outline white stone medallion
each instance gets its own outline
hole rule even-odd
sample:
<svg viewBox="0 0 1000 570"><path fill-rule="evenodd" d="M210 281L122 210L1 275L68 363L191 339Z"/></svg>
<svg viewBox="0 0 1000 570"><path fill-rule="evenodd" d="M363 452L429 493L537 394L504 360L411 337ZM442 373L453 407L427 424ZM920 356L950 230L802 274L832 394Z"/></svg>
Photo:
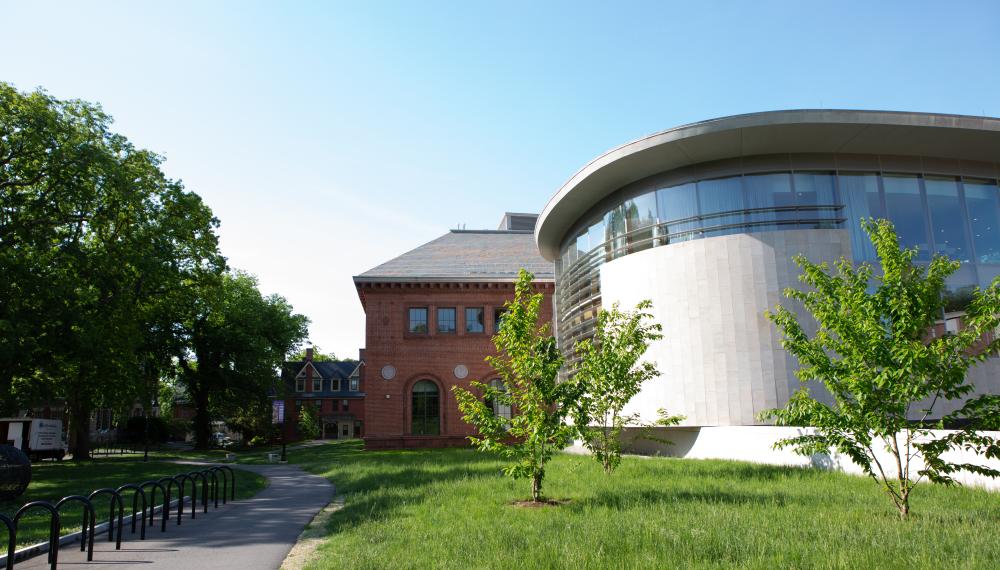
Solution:
<svg viewBox="0 0 1000 570"><path fill-rule="evenodd" d="M397 372L395 367L390 364L387 364L382 367L380 372L383 379L390 380L394 378Z"/></svg>
<svg viewBox="0 0 1000 570"><path fill-rule="evenodd" d="M455 377L459 379L463 379L467 377L469 372L467 366L460 364L455 367L454 372Z"/></svg>

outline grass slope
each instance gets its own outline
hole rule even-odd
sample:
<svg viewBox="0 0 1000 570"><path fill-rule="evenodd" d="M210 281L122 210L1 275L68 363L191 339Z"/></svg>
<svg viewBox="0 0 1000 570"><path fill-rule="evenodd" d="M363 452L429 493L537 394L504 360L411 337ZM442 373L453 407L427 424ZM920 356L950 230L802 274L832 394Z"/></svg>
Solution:
<svg viewBox="0 0 1000 570"><path fill-rule="evenodd" d="M0 511L10 517L24 504L38 499L54 503L63 497L74 494L88 495L93 490L104 487L116 488L127 483L139 484L146 481L196 470L196 466L151 461L146 463L134 458L110 457L81 463L67 462L38 462L34 464L31 484L24 494L14 499L0 502ZM39 509L28 512L22 520L18 529L18 545L22 546L48 540L49 517L46 511ZM254 495L265 486L266 480L259 475L235 468L237 499L248 498ZM62 535L79 529L82 518L82 507L69 503L61 511ZM95 499L94 504L98 523L106 522L110 511L110 498L106 495ZM131 515L131 492L124 497L126 501L126 516ZM0 544L6 544L7 536L5 530L0 530ZM123 534L123 540L129 540L129 526ZM162 496L157 492L157 501L162 502Z"/></svg>
<svg viewBox="0 0 1000 570"><path fill-rule="evenodd" d="M900 522L891 505L871 480L837 473L735 462L626 457L616 474L608 478L590 457L558 455L549 468L544 490L548 497L571 500L567 505L537 509L515 508L510 503L528 495L528 482L505 479L496 458L469 450L363 452L357 443L337 443L293 455L290 459L311 471L328 477L346 497L346 505L327 522L328 537L310 568L650 568L654 567L841 568L997 568L1000 564L1000 497L981 490L922 486L915 492L911 521Z"/></svg>

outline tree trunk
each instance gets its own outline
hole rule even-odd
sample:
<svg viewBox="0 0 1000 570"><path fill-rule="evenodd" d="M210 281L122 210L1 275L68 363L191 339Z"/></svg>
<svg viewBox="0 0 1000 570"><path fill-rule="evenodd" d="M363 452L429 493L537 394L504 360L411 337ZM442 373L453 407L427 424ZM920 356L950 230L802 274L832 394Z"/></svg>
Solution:
<svg viewBox="0 0 1000 570"><path fill-rule="evenodd" d="M78 401L70 402L69 410L70 414L69 421L73 434L74 445L71 451L73 461L88 461L91 459L90 430L90 408L85 403Z"/></svg>
<svg viewBox="0 0 1000 570"><path fill-rule="evenodd" d="M544 474L540 471L536 471L532 477L532 484L531 493L532 501L539 502L541 498L542 481Z"/></svg>
<svg viewBox="0 0 1000 570"><path fill-rule="evenodd" d="M199 381L196 389L192 391L192 395L195 406L195 416L193 421L195 434L195 447L198 449L209 449L211 430L211 422L208 410L208 396L207 391L202 388Z"/></svg>

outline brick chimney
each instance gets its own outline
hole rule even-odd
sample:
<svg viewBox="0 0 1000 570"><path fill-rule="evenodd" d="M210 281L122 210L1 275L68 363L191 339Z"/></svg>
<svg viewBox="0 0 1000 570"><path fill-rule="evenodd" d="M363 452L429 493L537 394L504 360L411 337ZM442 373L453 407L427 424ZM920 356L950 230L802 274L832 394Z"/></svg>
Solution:
<svg viewBox="0 0 1000 570"><path fill-rule="evenodd" d="M306 361L310 362L313 360L313 356L314 352L312 347L308 347L306 350L306 355L305 357Z"/></svg>

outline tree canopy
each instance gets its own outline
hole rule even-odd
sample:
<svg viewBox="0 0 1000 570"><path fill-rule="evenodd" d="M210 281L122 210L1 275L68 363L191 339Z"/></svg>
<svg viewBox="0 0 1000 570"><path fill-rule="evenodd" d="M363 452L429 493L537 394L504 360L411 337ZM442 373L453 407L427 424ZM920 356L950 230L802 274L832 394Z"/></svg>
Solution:
<svg viewBox="0 0 1000 570"><path fill-rule="evenodd" d="M996 477L1000 472L982 465L951 462L944 457L946 451L960 449L977 452L989 458L1000 458L1000 442L978 430L1000 426L1000 396L988 394L973 397L974 389L966 372L999 350L1000 342L994 334L1000 322L1000 278L988 288L971 292L959 332L934 331L950 298L946 294L946 279L959 268L959 262L936 255L926 267L913 262L918 250L901 248L890 222L869 220L865 224L880 261L880 274L868 263L856 267L843 258L831 272L826 264L815 264L800 256L794 259L802 270L801 281L808 286L805 290L787 289L785 295L805 308L819 326L811 337L791 309L781 305L768 315L783 333L783 346L799 359L798 376L802 382L817 381L825 387L832 401L803 387L794 394L784 408L766 411L762 417L775 419L779 425L814 426L816 431L778 441L777 446L792 446L801 454L825 453L833 449L845 454L881 485L904 518L908 515L910 494L921 479L948 484L953 483L953 473L963 470ZM929 429L962 426L957 430L937 438ZM941 413L946 404L956 400L957 412ZM876 452L882 446L890 460Z"/></svg>

